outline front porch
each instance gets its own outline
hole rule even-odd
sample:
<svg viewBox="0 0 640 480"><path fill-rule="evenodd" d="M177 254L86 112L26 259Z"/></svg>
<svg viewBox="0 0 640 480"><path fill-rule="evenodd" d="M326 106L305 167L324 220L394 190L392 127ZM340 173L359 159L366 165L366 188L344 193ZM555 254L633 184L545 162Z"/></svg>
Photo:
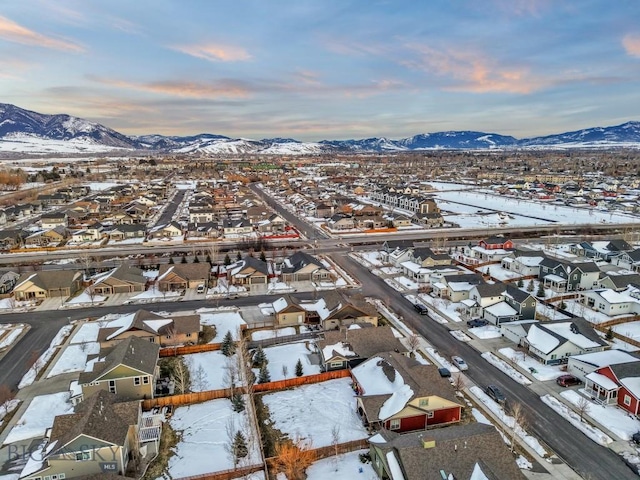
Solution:
<svg viewBox="0 0 640 480"><path fill-rule="evenodd" d="M604 375L594 372L592 372L585 377L585 393L590 396L593 401L603 404L617 404L618 391L619 387L616 383Z"/></svg>

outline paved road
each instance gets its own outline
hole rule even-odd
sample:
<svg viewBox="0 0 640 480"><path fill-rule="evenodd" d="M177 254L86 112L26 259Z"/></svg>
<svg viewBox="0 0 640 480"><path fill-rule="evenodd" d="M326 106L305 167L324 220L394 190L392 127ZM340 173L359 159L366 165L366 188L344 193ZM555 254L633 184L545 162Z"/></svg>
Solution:
<svg viewBox="0 0 640 480"><path fill-rule="evenodd" d="M363 295L378 297L388 303L394 311L403 316L403 321L412 327L438 350L445 357L456 355L463 357L470 367L466 374L478 385L483 388L490 384L498 385L502 389L509 401L521 404L525 409L529 432L546 442L551 449L570 466L585 478L612 479L634 479L638 478L614 452L593 442L572 426L564 419L543 403L537 395L487 363L474 348L453 338L445 326L427 317L417 314L412 305L398 292L392 289L379 278L371 274L366 268L344 255L335 254L331 257L337 264L361 282Z"/></svg>
<svg viewBox="0 0 640 480"><path fill-rule="evenodd" d="M167 205L160 216L156 222L154 226L160 226L165 225L171 222L174 218L176 212L178 208L182 202L188 190L178 190L171 201Z"/></svg>

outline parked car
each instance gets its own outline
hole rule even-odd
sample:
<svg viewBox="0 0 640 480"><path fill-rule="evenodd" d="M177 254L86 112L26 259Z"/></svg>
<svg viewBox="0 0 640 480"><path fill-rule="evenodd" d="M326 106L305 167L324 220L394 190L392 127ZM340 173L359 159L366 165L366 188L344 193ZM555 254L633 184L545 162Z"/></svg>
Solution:
<svg viewBox="0 0 640 480"><path fill-rule="evenodd" d="M474 319L467 321L467 325L471 328L480 327L488 325L489 321L482 319Z"/></svg>
<svg viewBox="0 0 640 480"><path fill-rule="evenodd" d="M199 284L197 287L196 291L199 295L200 294L205 292L205 285L203 284Z"/></svg>
<svg viewBox="0 0 640 480"><path fill-rule="evenodd" d="M428 314L428 310L426 306L419 304L414 304L414 306L415 310L419 312L422 315L426 315Z"/></svg>
<svg viewBox="0 0 640 480"><path fill-rule="evenodd" d="M497 386L493 385L489 385L486 389L486 394L498 403L502 404L506 403L506 397L501 390Z"/></svg>
<svg viewBox="0 0 640 480"><path fill-rule="evenodd" d="M452 362L460 371L464 371L468 370L468 365L464 360L464 359L458 356L453 356L452 358Z"/></svg>
<svg viewBox="0 0 640 480"><path fill-rule="evenodd" d="M559 385L564 387L568 387L578 385L579 385L583 382L580 379L572 375L568 374L557 377L556 382Z"/></svg>
<svg viewBox="0 0 640 480"><path fill-rule="evenodd" d="M441 367L443 368L439 368L438 371L441 377L445 377L446 378L451 377L451 373L449 369L447 368Z"/></svg>
<svg viewBox="0 0 640 480"><path fill-rule="evenodd" d="M631 439L636 445L640 445L640 432L637 432L633 434Z"/></svg>

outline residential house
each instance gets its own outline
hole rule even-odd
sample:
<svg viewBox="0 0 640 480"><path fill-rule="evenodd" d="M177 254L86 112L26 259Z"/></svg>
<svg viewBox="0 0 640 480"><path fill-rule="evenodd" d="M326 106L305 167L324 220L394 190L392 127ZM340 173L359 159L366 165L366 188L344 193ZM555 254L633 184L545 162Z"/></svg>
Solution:
<svg viewBox="0 0 640 480"><path fill-rule="evenodd" d="M354 218L350 215L339 213L333 215L327 222L327 227L332 230L336 231L347 230L352 230L356 228L356 224Z"/></svg>
<svg viewBox="0 0 640 480"><path fill-rule="evenodd" d="M596 289L579 293L579 302L595 311L603 313L611 317L623 315L636 315L640 314L640 300L631 294L638 292L637 288L630 289L632 290L619 292L611 289Z"/></svg>
<svg viewBox="0 0 640 480"><path fill-rule="evenodd" d="M119 241L137 239L144 240L146 233L146 227L141 224L133 224L129 225L125 224L121 224L114 227L110 229L106 232L111 242L112 241Z"/></svg>
<svg viewBox="0 0 640 480"><path fill-rule="evenodd" d="M478 241L478 246L486 250L494 250L498 249L503 250L510 250L514 248L512 240L506 238L501 236L494 236Z"/></svg>
<svg viewBox="0 0 640 480"><path fill-rule="evenodd" d="M217 222L202 222L200 223L189 223L187 227L187 237L192 238L218 238L220 234L219 227Z"/></svg>
<svg viewBox="0 0 640 480"><path fill-rule="evenodd" d="M13 249L22 247L26 238L29 234L25 231L20 229L12 229L10 230L6 230L0 231L0 249L5 251Z"/></svg>
<svg viewBox="0 0 640 480"><path fill-rule="evenodd" d="M68 232L65 227L57 227L51 228L33 233L27 236L24 241L24 245L32 247L41 247L53 245L61 245L69 236Z"/></svg>
<svg viewBox="0 0 640 480"><path fill-rule="evenodd" d="M631 285L640 285L640 274L636 273L632 274L615 274L611 272L606 273L601 273L597 286L599 288L608 288L619 292L627 289Z"/></svg>
<svg viewBox="0 0 640 480"><path fill-rule="evenodd" d="M475 274L463 274L447 275L443 276L441 280L432 284L434 296L448 299L452 302L456 303L469 298L470 291L475 286L485 282L481 275L473 273Z"/></svg>
<svg viewBox="0 0 640 480"><path fill-rule="evenodd" d="M17 283L19 278L20 278L20 274L10 269L5 268L0 270L0 294L6 294L12 291L14 287Z"/></svg>
<svg viewBox="0 0 640 480"><path fill-rule="evenodd" d="M480 423L471 423L464 425L457 425L421 432L401 434L384 429L369 439L372 466L380 480L523 480L527 478L520 469L499 431L491 425Z"/></svg>
<svg viewBox="0 0 640 480"><path fill-rule="evenodd" d="M153 398L155 390L155 385L159 372L158 362L160 345L141 337L131 336L107 347L103 347L96 358L89 360L87 369L79 375L78 382L82 389L82 397L86 399L101 390L116 394L122 399L135 400Z"/></svg>
<svg viewBox="0 0 640 480"><path fill-rule="evenodd" d="M501 260L501 266L503 269L518 273L523 277L538 276L540 271L540 263L544 260L545 256L543 252L539 251L530 251L516 250Z"/></svg>
<svg viewBox="0 0 640 480"><path fill-rule="evenodd" d="M99 329L98 338L101 348L107 348L117 344L131 337L143 338L147 343L154 343L163 347L168 346L174 346L197 342L200 330L200 315L163 316L141 309L136 312L122 316L118 321L118 325L113 327L108 325Z"/></svg>
<svg viewBox="0 0 640 480"><path fill-rule="evenodd" d="M227 267L228 274L230 283L247 286L256 285L262 285L267 286L269 278L273 276L271 267L268 263L252 256L248 255L241 260Z"/></svg>
<svg viewBox="0 0 640 480"><path fill-rule="evenodd" d="M151 238L177 238L183 236L183 230L180 224L174 221L173 221L168 224L155 227L148 233Z"/></svg>
<svg viewBox="0 0 640 480"><path fill-rule="evenodd" d="M141 292L145 290L147 280L141 269L124 264L107 272L94 277L91 289L97 295L111 295L121 293Z"/></svg>
<svg viewBox="0 0 640 480"><path fill-rule="evenodd" d="M586 383L586 376L601 368L611 365L634 362L640 362L638 354L615 349L601 351L573 356L568 359L567 372L575 376Z"/></svg>
<svg viewBox="0 0 640 480"><path fill-rule="evenodd" d="M545 287L560 292L590 289L597 285L599 277L600 270L595 262L570 263L550 258L545 258L540 264L540 272L538 278L542 281Z"/></svg>
<svg viewBox="0 0 640 480"><path fill-rule="evenodd" d="M608 261L622 253L634 250L633 246L624 240L620 239L616 239L609 241L587 242L582 242L571 245L569 249L572 254L589 258L600 259Z"/></svg>
<svg viewBox="0 0 640 480"><path fill-rule="evenodd" d="M608 345L594 330L588 322L579 318L573 318L569 320L564 320L548 322L539 322L530 325L526 336L522 342L531 354L536 357L544 364L554 365L567 363L568 357L593 352L604 350Z"/></svg>
<svg viewBox="0 0 640 480"><path fill-rule="evenodd" d="M623 252L611 258L611 263L622 268L636 272L640 272L640 249L636 249L631 251Z"/></svg>
<svg viewBox="0 0 640 480"><path fill-rule="evenodd" d="M229 218L227 218L222 221L222 227L224 236L228 236L247 235L253 232L254 228L250 221L246 219L233 220Z"/></svg>
<svg viewBox="0 0 640 480"><path fill-rule="evenodd" d="M132 474L130 466L134 466L146 450L150 458L156 454L161 428L161 419L157 418L150 429L143 420L153 418L143 416L140 401L121 402L117 396L106 391L100 391L76 406L74 413L56 416L45 446L39 451L32 453L21 474L23 480L46 480L101 478L124 478L125 474ZM141 451L143 444L148 446Z"/></svg>
<svg viewBox="0 0 640 480"><path fill-rule="evenodd" d="M197 288L200 284L208 285L210 274L210 265L206 262L188 263L164 264L160 265L159 273L155 283L160 291L177 291L184 290L188 288Z"/></svg>
<svg viewBox="0 0 640 480"><path fill-rule="evenodd" d="M638 381L640 377L640 363L636 358L628 362L612 364L598 368L585 376L585 393L591 396L594 401L605 404L616 404L631 414L636 416L640 414L640 385Z"/></svg>
<svg viewBox="0 0 640 480"><path fill-rule="evenodd" d="M55 212L51 213L45 213L41 215L41 227L44 229L51 229L57 227L62 227L66 228L68 225L68 215L64 212Z"/></svg>
<svg viewBox="0 0 640 480"><path fill-rule="evenodd" d="M280 269L281 273L281 280L287 283L304 281L309 282L316 282L325 281L331 278L331 274L326 266L320 260L305 252L299 251L286 259Z"/></svg>
<svg viewBox="0 0 640 480"><path fill-rule="evenodd" d="M369 323L357 324L338 330L328 330L324 332L324 338L316 342L320 356L323 371L340 370L346 368L353 368L375 355L385 352L393 352L408 353L406 349L393 333L392 328L388 326L372 327Z"/></svg>
<svg viewBox="0 0 640 480"><path fill-rule="evenodd" d="M387 429L401 433L419 430L425 430L430 427L456 423L461 420L462 406L458 402L452 386L447 379L441 377L435 365L423 365L416 360L396 352L386 352L371 358L352 369L357 410L367 428L371 430Z"/></svg>
<svg viewBox="0 0 640 480"><path fill-rule="evenodd" d="M35 300L39 301L53 297L69 297L80 289L80 284L82 280L82 273L78 271L66 270L44 270L22 274L18 280L13 290L14 297L19 301L28 300Z"/></svg>

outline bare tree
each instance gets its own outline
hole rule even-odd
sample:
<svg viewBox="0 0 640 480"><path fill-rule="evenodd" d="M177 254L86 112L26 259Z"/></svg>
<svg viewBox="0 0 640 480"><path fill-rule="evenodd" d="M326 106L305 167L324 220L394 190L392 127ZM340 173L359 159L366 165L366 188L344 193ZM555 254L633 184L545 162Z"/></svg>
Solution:
<svg viewBox="0 0 640 480"><path fill-rule="evenodd" d="M316 458L316 454L312 448L311 442L302 440L298 438L291 441L283 442L276 446L277 463L281 471L285 474L287 479L292 480L304 480L306 468L314 462Z"/></svg>
<svg viewBox="0 0 640 480"><path fill-rule="evenodd" d="M86 288L86 291L90 298L92 304L93 304L96 296L96 292L93 283Z"/></svg>
<svg viewBox="0 0 640 480"><path fill-rule="evenodd" d="M583 420L584 416L588 414L590 410L591 404L591 402L585 397L581 397L576 404L576 408L578 413L580 417L581 422L585 421Z"/></svg>
<svg viewBox="0 0 640 480"><path fill-rule="evenodd" d="M195 391L205 391L209 386L205 369L201 363L194 372L193 378L191 379L191 383Z"/></svg>
<svg viewBox="0 0 640 480"><path fill-rule="evenodd" d="M466 386L465 383L463 375L462 375L458 373L454 376L452 380L452 384L454 388L457 392L462 392Z"/></svg>
<svg viewBox="0 0 640 480"><path fill-rule="evenodd" d="M7 414L11 400L15 399L15 394L8 385L2 384L0 387L0 408L3 416Z"/></svg>
<svg viewBox="0 0 640 480"><path fill-rule="evenodd" d="M30 370L34 372L34 376L37 378L41 368L44 366L41 357L39 350L33 350L30 354L28 361L28 364L32 366L30 366Z"/></svg>
<svg viewBox="0 0 640 480"><path fill-rule="evenodd" d="M338 459L338 454L340 442L340 425L334 424L331 431L332 446L334 447L334 467L337 472L338 469L337 461Z"/></svg>
<svg viewBox="0 0 640 480"><path fill-rule="evenodd" d="M283 364L282 367L282 374L285 380L287 378L288 374L288 368L286 364Z"/></svg>
<svg viewBox="0 0 640 480"><path fill-rule="evenodd" d="M511 438L511 450L513 453L515 446L515 438L519 429L525 431L527 422L525 415L525 411L520 403L512 403L510 410L510 414L513 419L512 433Z"/></svg>
<svg viewBox="0 0 640 480"><path fill-rule="evenodd" d="M176 360L174 364L173 374L173 378L176 387L180 393L188 393L189 389L189 371L187 366L188 360L175 356Z"/></svg>
<svg viewBox="0 0 640 480"><path fill-rule="evenodd" d="M418 335L417 334L413 334L407 338L407 344L413 354L416 351L420 343L420 339Z"/></svg>

